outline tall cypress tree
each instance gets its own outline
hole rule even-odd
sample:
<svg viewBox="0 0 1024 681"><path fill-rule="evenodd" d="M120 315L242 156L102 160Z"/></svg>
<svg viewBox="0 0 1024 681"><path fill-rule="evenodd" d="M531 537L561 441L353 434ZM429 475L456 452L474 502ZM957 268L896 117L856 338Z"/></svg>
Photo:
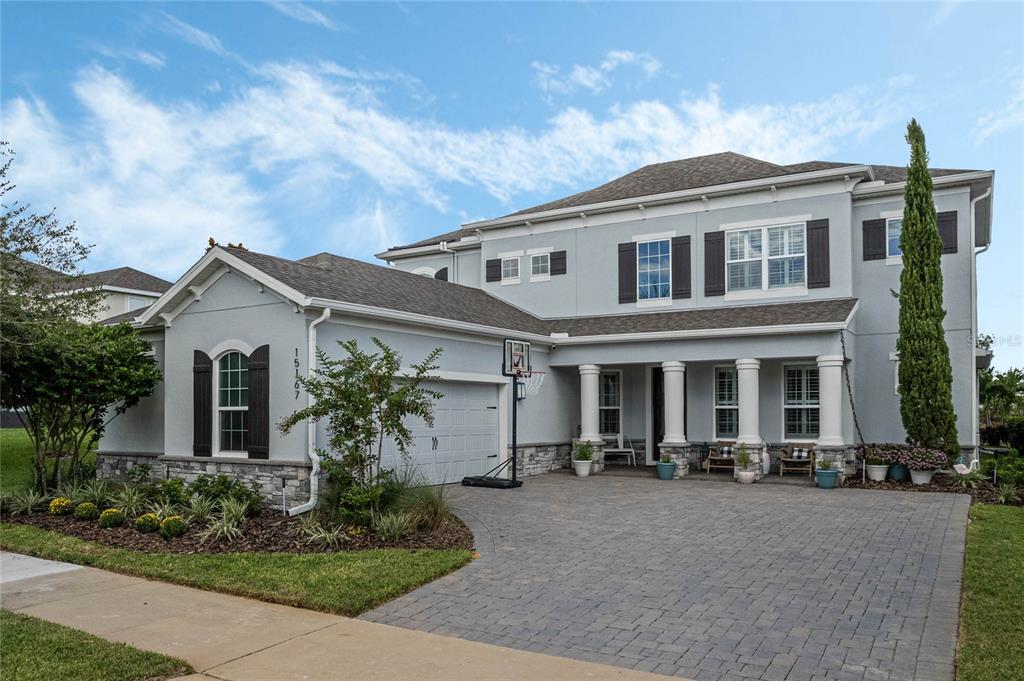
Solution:
<svg viewBox="0 0 1024 681"><path fill-rule="evenodd" d="M944 334L943 279L941 269L942 244L932 195L933 185L929 174L924 132L916 120L908 123L906 139L912 150L906 184L900 244L903 258L899 295L899 336L897 342L901 418L910 443L940 448L958 454L958 441L952 399L952 375L948 348Z"/></svg>

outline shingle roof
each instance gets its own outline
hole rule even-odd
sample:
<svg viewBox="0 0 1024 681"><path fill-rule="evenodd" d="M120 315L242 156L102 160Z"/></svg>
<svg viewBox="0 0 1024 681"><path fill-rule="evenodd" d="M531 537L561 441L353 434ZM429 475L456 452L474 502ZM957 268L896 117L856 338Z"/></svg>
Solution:
<svg viewBox="0 0 1024 681"><path fill-rule="evenodd" d="M595 188L566 197L511 213L507 217L626 199L731 183L851 166L859 164L815 160L785 165L781 165L731 152L719 153L648 165ZM405 245L392 247L390 251L437 244L443 241L454 241L474 233L474 228L462 228ZM903 182L906 178L906 168L899 166L871 165L876 179L886 182ZM959 174L974 171L962 169L931 168L930 172L933 177Z"/></svg>
<svg viewBox="0 0 1024 681"><path fill-rule="evenodd" d="M85 274L75 280L89 286L99 286L103 285L149 292L162 293L171 287L172 283L162 279L130 267L123 267Z"/></svg>
<svg viewBox="0 0 1024 681"><path fill-rule="evenodd" d="M812 323L841 322L847 319L857 299L836 299L772 305L757 305L621 315L543 319L503 301L479 289L436 280L400 270L324 253L297 260L291 260L245 250L227 248L228 252L308 297L320 298L535 334L568 333L572 336L580 336L684 330L699 330Z"/></svg>
<svg viewBox="0 0 1024 681"><path fill-rule="evenodd" d="M145 313L149 306L147 305L133 310L108 317L101 320L101 325L111 325L123 322L132 322L136 318Z"/></svg>

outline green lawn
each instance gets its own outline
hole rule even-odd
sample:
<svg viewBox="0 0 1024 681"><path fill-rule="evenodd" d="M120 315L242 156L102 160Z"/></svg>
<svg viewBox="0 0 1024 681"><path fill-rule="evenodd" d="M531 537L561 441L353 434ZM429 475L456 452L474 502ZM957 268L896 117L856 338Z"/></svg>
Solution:
<svg viewBox="0 0 1024 681"><path fill-rule="evenodd" d="M976 505L971 509L965 560L961 612L960 645L957 664L959 681L1008 681L1024 679L1024 547L1024 507Z"/></svg>
<svg viewBox="0 0 1024 681"><path fill-rule="evenodd" d="M2 678L6 681L34 681L38 679L64 679L76 681L129 681L176 676L192 672L192 668L184 661L155 653L143 651L120 643L112 643L84 632L5 610L0 610L0 657L2 661Z"/></svg>
<svg viewBox="0 0 1024 681"><path fill-rule="evenodd" d="M389 549L318 554L253 553L198 555L140 553L114 548L26 525L0 522L0 547L10 551L101 568L112 571L321 611L353 616L431 581L468 563L472 557L469 550L415 550Z"/></svg>
<svg viewBox="0 0 1024 681"><path fill-rule="evenodd" d="M16 492L31 486L33 479L33 465L34 451L26 431L21 428L5 428L0 430L0 491L9 492ZM90 453L84 457L83 462L87 466L93 463L96 455Z"/></svg>

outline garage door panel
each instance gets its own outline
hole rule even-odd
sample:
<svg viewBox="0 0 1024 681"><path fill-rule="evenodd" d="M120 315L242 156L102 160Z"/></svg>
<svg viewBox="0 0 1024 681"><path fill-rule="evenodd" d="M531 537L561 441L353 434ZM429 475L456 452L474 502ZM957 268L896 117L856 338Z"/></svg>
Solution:
<svg viewBox="0 0 1024 681"><path fill-rule="evenodd" d="M397 454L393 442L386 446L382 466L398 468L411 464L424 481L434 484L456 482L465 476L484 474L498 463L498 432L497 389L494 384L478 384L447 382L432 382L424 386L442 393L444 397L434 403L434 427L428 427L421 419L413 418L406 422L414 437L409 450L408 464Z"/></svg>

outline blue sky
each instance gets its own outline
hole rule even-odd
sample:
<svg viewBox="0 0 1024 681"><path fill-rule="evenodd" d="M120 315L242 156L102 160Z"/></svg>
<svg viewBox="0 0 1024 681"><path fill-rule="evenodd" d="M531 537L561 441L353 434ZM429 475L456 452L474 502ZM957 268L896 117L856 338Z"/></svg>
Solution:
<svg viewBox="0 0 1024 681"><path fill-rule="evenodd" d="M942 3L657 4L23 3L2 5L2 134L17 150L18 197L77 221L85 240L95 244L90 270L127 264L173 279L201 255L209 236L292 258L326 250L364 259L385 248L594 186L646 163L730 149L779 163L815 159L904 165L907 156L902 127L914 115L925 125L933 166L997 170L994 245L979 261L980 329L995 335L998 366L1024 365L1024 286L1020 278L1024 152L1024 4Z"/></svg>

